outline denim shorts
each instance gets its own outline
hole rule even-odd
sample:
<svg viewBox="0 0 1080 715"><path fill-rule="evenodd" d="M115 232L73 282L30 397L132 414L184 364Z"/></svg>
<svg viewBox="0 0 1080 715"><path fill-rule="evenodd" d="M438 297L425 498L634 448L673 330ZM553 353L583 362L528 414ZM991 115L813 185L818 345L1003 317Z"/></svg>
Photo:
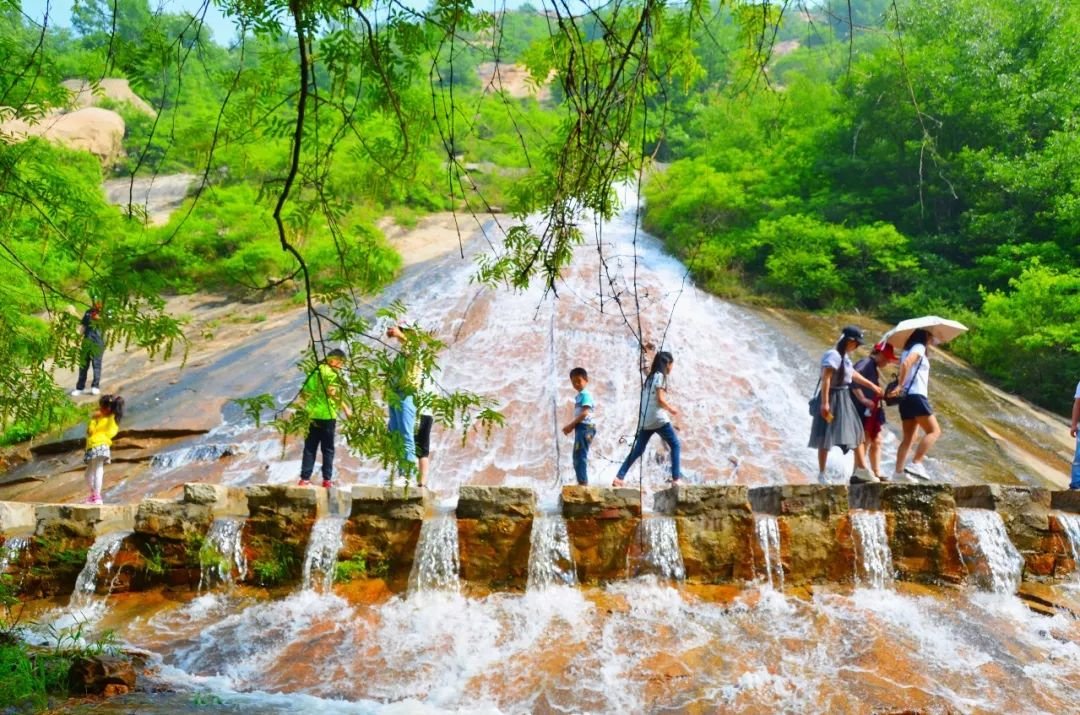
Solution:
<svg viewBox="0 0 1080 715"><path fill-rule="evenodd" d="M899 404L899 411L902 420L908 420L924 416L929 416L933 415L933 411L929 402L926 396L915 394L909 394L904 397Z"/></svg>

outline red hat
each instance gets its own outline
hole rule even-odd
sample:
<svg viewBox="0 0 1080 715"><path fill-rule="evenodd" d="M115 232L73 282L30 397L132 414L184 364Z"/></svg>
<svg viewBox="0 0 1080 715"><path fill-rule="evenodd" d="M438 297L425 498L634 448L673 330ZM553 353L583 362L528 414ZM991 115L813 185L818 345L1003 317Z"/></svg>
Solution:
<svg viewBox="0 0 1080 715"><path fill-rule="evenodd" d="M894 362L898 361L893 348L892 344L883 341L873 345L873 352L877 353L881 353L885 355L887 362Z"/></svg>

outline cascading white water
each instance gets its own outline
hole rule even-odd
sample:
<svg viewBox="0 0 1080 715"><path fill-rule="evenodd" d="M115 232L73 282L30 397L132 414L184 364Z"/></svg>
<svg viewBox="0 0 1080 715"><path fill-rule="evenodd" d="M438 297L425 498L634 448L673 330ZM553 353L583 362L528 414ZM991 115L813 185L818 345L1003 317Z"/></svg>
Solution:
<svg viewBox="0 0 1080 715"><path fill-rule="evenodd" d="M334 516L320 518L313 526L305 554L303 569L303 589L309 589L317 587L324 592L329 592L333 585L338 555L342 547L345 518Z"/></svg>
<svg viewBox="0 0 1080 715"><path fill-rule="evenodd" d="M235 571L238 578L242 580L246 575L247 569L246 557L242 545L243 519L222 517L214 520L208 531L199 555L201 570L199 586L200 592L204 587L211 588L217 583L232 585Z"/></svg>
<svg viewBox="0 0 1080 715"><path fill-rule="evenodd" d="M668 580L681 581L685 578L685 569L678 539L677 527L674 517L666 516L652 516L642 519L638 528L638 538L642 547L641 557L634 574L649 573Z"/></svg>
<svg viewBox="0 0 1080 715"><path fill-rule="evenodd" d="M1070 546L1076 568L1074 572L1074 581L1080 582L1080 514L1058 512L1056 516L1064 531Z"/></svg>
<svg viewBox="0 0 1080 715"><path fill-rule="evenodd" d="M196 462L212 462L227 456L236 455L239 451L238 447L232 444L210 443L193 445L170 451L156 454L152 457L150 463L153 470L160 472L178 469Z"/></svg>
<svg viewBox="0 0 1080 715"><path fill-rule="evenodd" d="M779 522L775 516L766 514L755 514L755 525L758 541L764 558L765 574L769 587L783 592L784 583L783 568L781 559Z"/></svg>
<svg viewBox="0 0 1080 715"><path fill-rule="evenodd" d="M112 566L112 562L119 550L122 543L133 532L115 532L98 536L87 553L86 562L76 581L69 603L71 608L81 610L89 608L97 599L98 577L100 572L110 573Z"/></svg>
<svg viewBox="0 0 1080 715"><path fill-rule="evenodd" d="M577 584L575 567L571 551L565 519L560 514L540 512L534 519L530 539L530 551L527 591L541 590L557 585L572 586Z"/></svg>
<svg viewBox="0 0 1080 715"><path fill-rule="evenodd" d="M19 556L27 547L30 541L29 537L8 537L0 548L0 574L4 573L9 565L17 561Z"/></svg>
<svg viewBox="0 0 1080 715"><path fill-rule="evenodd" d="M443 514L423 522L416 549L416 553L409 581L409 592L414 593L434 591L458 591L460 587L457 521L452 514Z"/></svg>
<svg viewBox="0 0 1080 715"><path fill-rule="evenodd" d="M892 557L887 538L885 513L880 511L852 510L850 514L856 558L856 578L859 585L875 589L883 589L893 581Z"/></svg>
<svg viewBox="0 0 1080 715"><path fill-rule="evenodd" d="M961 508L957 510L957 528L965 530L973 536L980 558L974 561L965 557L965 565L980 587L1001 594L1014 594L1018 589L1022 576L1024 560L1010 540L1000 515L995 510L983 509Z"/></svg>

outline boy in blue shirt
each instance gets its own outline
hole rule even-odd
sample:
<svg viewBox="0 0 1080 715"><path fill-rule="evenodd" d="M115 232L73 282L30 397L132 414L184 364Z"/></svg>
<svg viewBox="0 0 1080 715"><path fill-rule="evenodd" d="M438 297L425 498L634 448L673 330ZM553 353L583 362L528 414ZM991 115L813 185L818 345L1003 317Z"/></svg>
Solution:
<svg viewBox="0 0 1080 715"><path fill-rule="evenodd" d="M587 371L581 367L575 367L570 372L570 381L577 393L574 404L574 418L561 429L566 436L574 431L573 463L576 480L579 485L588 485L587 468L587 460L589 448L595 435L595 427L593 421L593 412L595 404L591 395L587 389L588 379Z"/></svg>

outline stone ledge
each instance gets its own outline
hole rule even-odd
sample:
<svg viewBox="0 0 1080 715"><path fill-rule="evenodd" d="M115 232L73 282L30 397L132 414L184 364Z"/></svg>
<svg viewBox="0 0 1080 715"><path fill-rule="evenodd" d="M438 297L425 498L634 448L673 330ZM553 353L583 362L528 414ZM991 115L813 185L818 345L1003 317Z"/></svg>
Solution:
<svg viewBox="0 0 1080 715"><path fill-rule="evenodd" d="M254 517L260 511L275 512L289 510L297 510L305 512L313 509L317 516L325 515L328 511L328 490L316 487L304 487L288 485L258 485L245 488L249 516ZM286 507L282 509L274 507Z"/></svg>
<svg viewBox="0 0 1080 715"><path fill-rule="evenodd" d="M5 502L0 502L0 535L7 536L17 536L28 535L34 532L36 526L35 505L31 503L15 502Z"/></svg>
<svg viewBox="0 0 1080 715"><path fill-rule="evenodd" d="M101 505L81 505L41 504L35 508L36 533L40 534L49 528L60 527L73 535L86 536L97 536L108 533L133 530L137 504Z"/></svg>
<svg viewBox="0 0 1080 715"><path fill-rule="evenodd" d="M1052 492L1051 497L1051 508L1065 512L1076 513L1080 513L1080 490L1064 490Z"/></svg>
<svg viewBox="0 0 1080 715"><path fill-rule="evenodd" d="M1052 497L1049 490L1042 488L1022 486L1009 486L997 484L982 484L978 485L958 486L953 488L954 497L957 507L987 509L1015 508L1020 503L1035 505L1050 509Z"/></svg>
<svg viewBox="0 0 1080 715"><path fill-rule="evenodd" d="M751 511L747 487L740 485L676 485L667 489L654 493L653 509L659 513L677 516L697 516L715 512L745 511L748 515Z"/></svg>
<svg viewBox="0 0 1080 715"><path fill-rule="evenodd" d="M184 487L183 502L188 504L209 506L215 516L248 516L249 512L247 501L248 497L246 489L217 484L195 483L186 483Z"/></svg>
<svg viewBox="0 0 1080 715"><path fill-rule="evenodd" d="M458 519L479 519L495 517L525 518L530 519L534 518L536 507L536 495L533 489L522 487L488 486L473 486L465 485L460 488L456 514Z"/></svg>
<svg viewBox="0 0 1080 715"><path fill-rule="evenodd" d="M422 520L426 514L431 495L425 487L409 487L353 486L351 493L351 506L349 512L350 517L369 515L392 519L415 520Z"/></svg>
<svg viewBox="0 0 1080 715"><path fill-rule="evenodd" d="M562 512L564 517L569 519L593 517L601 519L614 519L641 516L640 494L637 489L581 486L570 485L562 487L561 496Z"/></svg>
<svg viewBox="0 0 1080 715"><path fill-rule="evenodd" d="M822 519L849 511L848 496L848 487L844 485L777 485L779 486L758 487L749 489L749 499L754 512L779 516L813 515Z"/></svg>

